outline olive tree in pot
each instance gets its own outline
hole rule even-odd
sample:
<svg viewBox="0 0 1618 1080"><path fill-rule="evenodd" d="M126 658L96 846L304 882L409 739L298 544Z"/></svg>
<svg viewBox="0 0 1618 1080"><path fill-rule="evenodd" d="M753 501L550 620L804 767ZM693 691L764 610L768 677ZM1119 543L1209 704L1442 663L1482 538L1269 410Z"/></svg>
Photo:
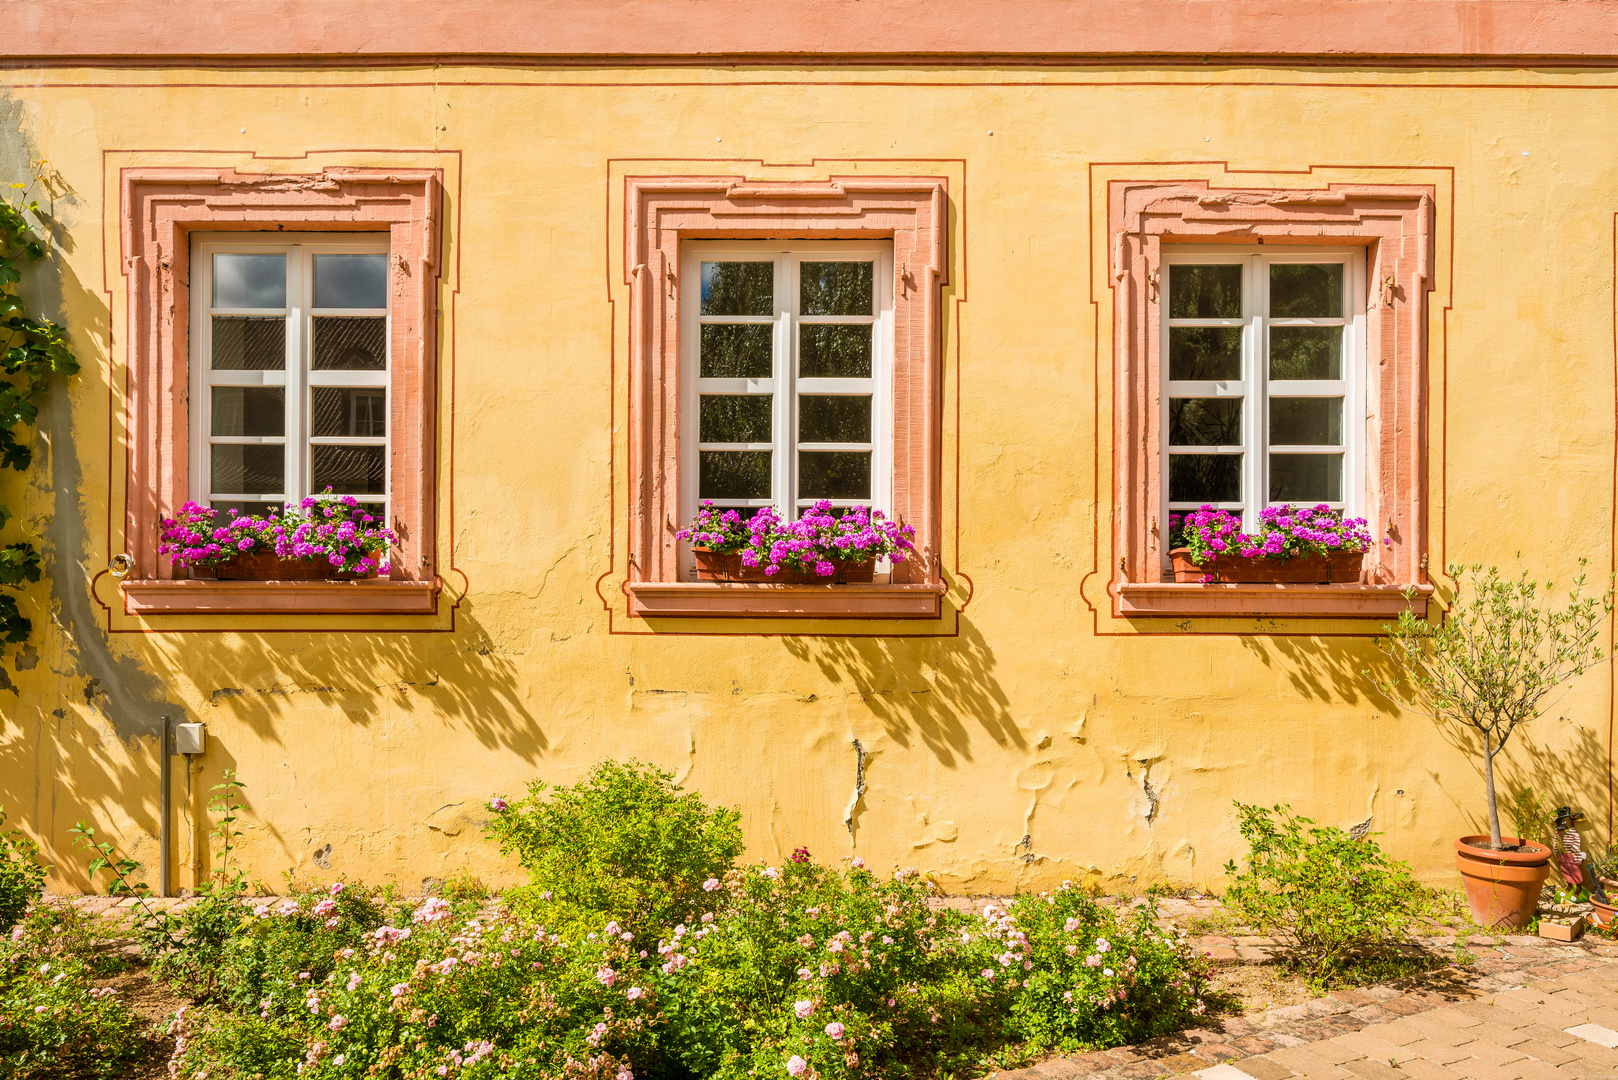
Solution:
<svg viewBox="0 0 1618 1080"><path fill-rule="evenodd" d="M1450 566L1456 584L1453 604L1444 620L1433 624L1407 610L1377 643L1394 664L1393 677L1375 679L1378 690L1395 703L1440 722L1467 728L1479 735L1490 835L1463 836L1454 843L1472 914L1483 926L1522 928L1530 922L1549 869L1550 850L1541 843L1501 835L1494 765L1516 729L1540 716L1551 703L1546 699L1559 687L1604 660L1597 640L1606 616L1614 610L1612 588L1599 597L1584 595L1585 576L1575 578L1566 605L1558 609L1552 599L1553 583L1542 587L1525 572L1514 580L1503 579L1496 567Z"/></svg>

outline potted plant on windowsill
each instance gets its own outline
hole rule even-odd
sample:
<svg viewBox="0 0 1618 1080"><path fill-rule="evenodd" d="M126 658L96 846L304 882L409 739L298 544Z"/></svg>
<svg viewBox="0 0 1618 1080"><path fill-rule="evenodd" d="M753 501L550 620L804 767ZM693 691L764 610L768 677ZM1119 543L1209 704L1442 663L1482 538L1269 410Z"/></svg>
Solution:
<svg viewBox="0 0 1618 1080"><path fill-rule="evenodd" d="M1282 504L1261 510L1259 530L1251 535L1241 531L1241 517L1206 505L1194 512L1169 515L1170 555L1175 582L1298 583L1358 583L1365 553L1372 545L1364 518L1343 519L1339 512L1323 504L1310 508Z"/></svg>
<svg viewBox="0 0 1618 1080"><path fill-rule="evenodd" d="M1522 928L1531 920L1550 867L1551 850L1544 844L1501 834L1493 764L1517 727L1539 717L1550 693L1604 659L1597 641L1614 602L1611 587L1599 598L1582 596L1585 576L1575 577L1567 605L1559 611L1550 605L1551 582L1546 582L1542 601L1537 582L1524 573L1515 580L1502 580L1497 568L1450 566L1448 573L1456 582L1454 601L1444 621L1434 624L1405 611L1377 643L1393 663L1395 675L1374 680L1379 692L1400 706L1463 729L1479 739L1489 834L1467 835L1455 840L1456 858L1474 917L1482 926ZM1476 582L1472 596L1465 592L1467 574Z"/></svg>
<svg viewBox="0 0 1618 1080"><path fill-rule="evenodd" d="M282 513L265 516L242 514L233 510L222 515L197 503L187 503L174 518L162 518L159 554L171 556L177 566L190 569L194 577L213 577L224 580L295 581L366 578L387 570L387 552L397 538L362 504L350 496L336 497L329 488L322 496L305 498L296 508L289 504Z"/></svg>
<svg viewBox="0 0 1618 1080"><path fill-rule="evenodd" d="M852 507L837 515L828 501L820 501L795 521L783 521L773 507L763 507L745 522L736 510L719 508L705 501L690 525L678 531L676 537L691 543L699 581L765 582L783 584L834 584L872 582L877 559L902 562L913 549L913 529L866 507Z"/></svg>

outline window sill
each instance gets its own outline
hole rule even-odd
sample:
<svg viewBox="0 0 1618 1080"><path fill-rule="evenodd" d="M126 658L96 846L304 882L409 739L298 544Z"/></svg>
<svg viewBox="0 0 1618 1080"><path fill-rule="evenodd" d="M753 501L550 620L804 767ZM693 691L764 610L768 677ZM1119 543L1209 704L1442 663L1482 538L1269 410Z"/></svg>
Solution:
<svg viewBox="0 0 1618 1080"><path fill-rule="evenodd" d="M818 585L814 584L631 582L625 586L632 614L642 618L704 618L708 617L789 618L935 619L941 615L941 601L946 588L942 583L920 584L864 584Z"/></svg>
<svg viewBox="0 0 1618 1080"><path fill-rule="evenodd" d="M122 583L125 613L132 615L207 614L390 614L403 615L436 614L439 583L383 580L355 581L277 581L153 580L128 580Z"/></svg>
<svg viewBox="0 0 1618 1080"><path fill-rule="evenodd" d="M1431 585L1414 585L1417 596L1413 603L1403 595L1412 586L1347 584L1124 583L1114 587L1114 612L1117 617L1233 617L1256 616L1390 619L1411 607L1418 616L1425 614L1427 600L1434 591Z"/></svg>

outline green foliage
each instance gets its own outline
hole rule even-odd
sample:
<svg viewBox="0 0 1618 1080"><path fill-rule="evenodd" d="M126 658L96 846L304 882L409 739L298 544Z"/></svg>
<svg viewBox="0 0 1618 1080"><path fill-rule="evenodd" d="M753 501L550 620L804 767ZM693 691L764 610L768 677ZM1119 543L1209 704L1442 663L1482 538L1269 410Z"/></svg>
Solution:
<svg viewBox="0 0 1618 1080"><path fill-rule="evenodd" d="M23 471L31 464L31 445L18 436L18 429L36 423L37 401L54 376L71 376L79 370L63 326L30 316L19 293L24 265L44 259L46 250L29 219L40 220L38 201L28 198L34 184L15 184L20 193L16 201L0 199L0 467ZM0 549L0 588L15 590L40 579L39 553L29 542L14 542ZM0 644L25 641L31 629L31 621L21 614L14 596L0 593ZM15 514L0 504L0 528ZM45 162L34 162L36 183L43 179Z"/></svg>
<svg viewBox="0 0 1618 1080"><path fill-rule="evenodd" d="M1511 791L1504 808L1507 817L1511 820L1515 836L1521 839L1538 842L1554 849L1559 849L1560 843L1554 832L1555 807L1531 787L1521 787Z"/></svg>
<svg viewBox="0 0 1618 1080"><path fill-rule="evenodd" d="M0 830L0 934L8 933L23 917L29 905L42 895L47 868L38 862L38 845L18 829ZM0 827L7 819L4 810L0 808Z"/></svg>
<svg viewBox="0 0 1618 1080"><path fill-rule="evenodd" d="M121 1076L145 1047L141 1022L111 988L95 988L92 980L111 966L91 952L93 937L83 917L70 910L37 903L12 934L0 939L0 1076L10 1080L57 1080L64 1078Z"/></svg>
<svg viewBox="0 0 1618 1080"><path fill-rule="evenodd" d="M1377 689L1392 701L1442 722L1473 729L1482 737L1486 801L1493 848L1502 847L1493 762L1518 726L1539 717L1549 694L1604 659L1599 640L1607 616L1613 611L1614 593L1610 586L1601 597L1584 597L1585 574L1575 577L1566 606L1558 611L1549 599L1555 585L1546 581L1542 600L1539 584L1524 571L1516 580L1502 579L1496 567L1450 565L1448 573L1456 582L1453 605L1444 620L1433 624L1407 610L1377 643L1398 670L1395 677L1376 680ZM1468 574L1474 581L1472 594L1465 589Z"/></svg>
<svg viewBox="0 0 1618 1080"><path fill-rule="evenodd" d="M1236 803L1240 832L1251 848L1240 874L1232 861L1224 870L1234 879L1225 896L1226 909L1248 926L1279 937L1290 953L1290 959L1318 987L1332 986L1359 965L1386 957L1387 947L1400 940L1423 896L1405 864L1387 857L1372 839L1357 840L1339 828L1319 825L1281 805L1269 809Z"/></svg>
<svg viewBox="0 0 1618 1080"><path fill-rule="evenodd" d="M1156 905L1150 899L1122 912L1088 898L1081 887L1066 884L1044 897L1018 897L1009 909L1017 929L1025 933L1033 968L1011 1011L1011 1025L1036 1046L1075 1050L1138 1043L1186 1026L1204 1012L1205 969L1181 933L1159 929Z"/></svg>
<svg viewBox="0 0 1618 1080"><path fill-rule="evenodd" d="M188 1012L177 1024L176 1077L434 1077L593 1080L756 1080L761 1077L843 1080L983 1073L998 1049L1107 1047L1169 1031L1201 1012L1202 971L1185 945L1156 928L1151 904L1123 913L1096 903L1073 886L979 914L932 907L935 886L911 870L881 880L856 859L846 871L819 866L801 848L784 867L735 866L735 814L710 809L653 769L606 765L580 786L509 808L496 804L498 839L528 856L538 879L525 904L489 912L476 888L411 904L340 883L282 901L242 904L219 953L215 1009ZM564 898L539 899L537 888L565 877L561 849L583 861L589 840L602 850L586 877L633 871L627 888L591 880ZM638 910L640 930L610 914L638 900L665 913L673 925ZM200 941L186 936L177 949L204 955ZM578 829L588 840L561 840L566 828ZM698 851L673 852L678 837Z"/></svg>
<svg viewBox="0 0 1618 1080"><path fill-rule="evenodd" d="M232 828L241 808L237 796L244 783L236 779L234 770L226 769L221 782L210 789L216 796L208 811L220 815L211 836L220 846L213 880L178 917L165 911L148 922L141 934L143 951L154 960L154 973L186 988L193 997L205 1001L215 995L226 943L242 921L243 911L240 899L246 888L243 871L237 868L232 876L228 865L238 831Z"/></svg>
<svg viewBox="0 0 1618 1080"><path fill-rule="evenodd" d="M95 828L80 820L70 830L75 848L83 850L89 857L85 872L92 880L104 869L110 871L111 879L108 890L109 895L125 895L134 896L144 900L151 897L152 893L146 882L132 882L129 877L142 866L135 860L119 856L115 847L110 841L97 841Z"/></svg>
<svg viewBox="0 0 1618 1080"><path fill-rule="evenodd" d="M638 933L690 920L698 910L704 881L723 874L744 849L737 810L711 807L673 783L673 774L638 763L601 762L579 785L549 789L539 780L529 785L529 797L506 804L496 799L494 817L486 828L505 854L515 853L532 880L525 901L553 925L577 920L595 926L610 918Z"/></svg>

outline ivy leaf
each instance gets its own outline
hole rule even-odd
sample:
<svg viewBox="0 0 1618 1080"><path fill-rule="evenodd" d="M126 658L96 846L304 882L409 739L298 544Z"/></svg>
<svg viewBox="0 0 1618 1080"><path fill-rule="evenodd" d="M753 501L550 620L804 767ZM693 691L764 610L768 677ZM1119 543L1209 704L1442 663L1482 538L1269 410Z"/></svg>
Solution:
<svg viewBox="0 0 1618 1080"><path fill-rule="evenodd" d="M21 615L14 597L7 595L0 595L0 642L9 643L19 643L25 641L31 631L31 621Z"/></svg>

